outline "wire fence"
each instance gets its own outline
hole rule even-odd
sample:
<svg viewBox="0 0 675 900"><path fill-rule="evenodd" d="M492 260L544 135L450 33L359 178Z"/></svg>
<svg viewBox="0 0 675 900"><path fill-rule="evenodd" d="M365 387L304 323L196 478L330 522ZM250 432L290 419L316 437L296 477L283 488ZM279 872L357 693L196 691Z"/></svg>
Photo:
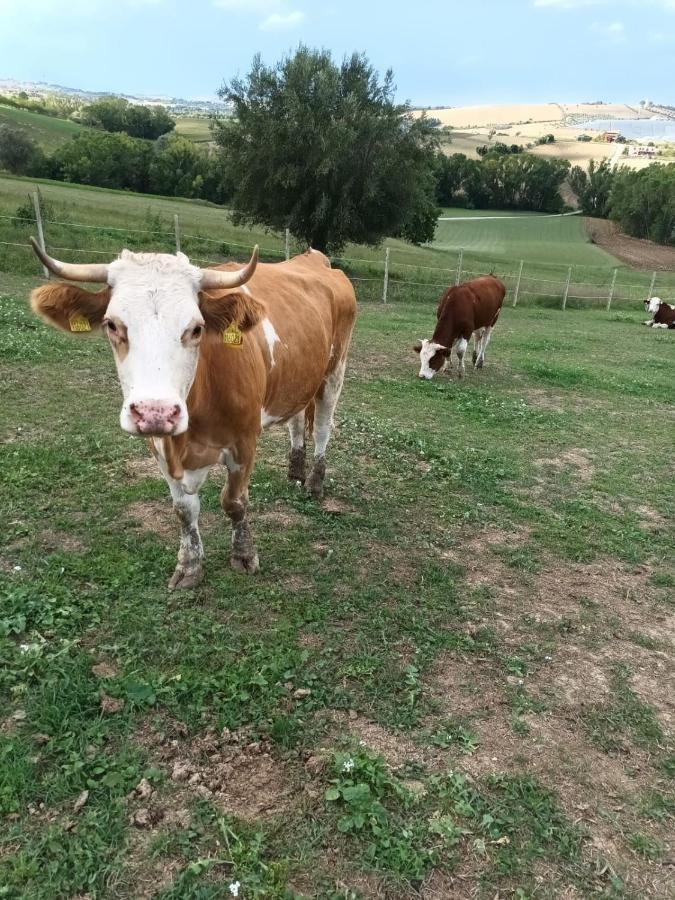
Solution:
<svg viewBox="0 0 675 900"><path fill-rule="evenodd" d="M507 303L581 308L588 307L611 309L616 306L634 305L657 293L664 300L672 303L675 298L675 278L668 272L641 272L624 267L579 266L519 260L511 261L496 260L487 265L463 249L443 252L443 263L437 266L409 261L412 252L386 246L379 258L337 256L330 259L333 265L343 270L354 284L359 300L392 303L408 300L435 302L447 287L490 272L501 278L507 286ZM214 238L192 231L182 232L178 215L174 216L174 229L163 228L159 220L148 223L157 227L140 228L66 221L65 217L43 218L39 196L36 192L32 197L34 217L0 215L0 236L14 239L0 241L0 270L36 274L42 269L28 241L28 236L36 231L44 249L66 261L80 261L87 256L115 258L122 241L130 250L164 252L184 251L195 263L203 266L218 265L227 260L248 258L252 244ZM287 232L285 240L270 236L270 246L260 247L261 259L271 261L287 260L291 252L291 240Z"/></svg>

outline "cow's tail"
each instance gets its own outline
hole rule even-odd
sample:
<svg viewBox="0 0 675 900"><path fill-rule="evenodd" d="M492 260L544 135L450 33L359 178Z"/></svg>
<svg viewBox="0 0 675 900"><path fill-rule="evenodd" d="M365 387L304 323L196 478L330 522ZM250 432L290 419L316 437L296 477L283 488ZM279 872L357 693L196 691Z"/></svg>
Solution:
<svg viewBox="0 0 675 900"><path fill-rule="evenodd" d="M315 402L313 398L305 409L305 436L307 440L312 437L313 433L315 410Z"/></svg>

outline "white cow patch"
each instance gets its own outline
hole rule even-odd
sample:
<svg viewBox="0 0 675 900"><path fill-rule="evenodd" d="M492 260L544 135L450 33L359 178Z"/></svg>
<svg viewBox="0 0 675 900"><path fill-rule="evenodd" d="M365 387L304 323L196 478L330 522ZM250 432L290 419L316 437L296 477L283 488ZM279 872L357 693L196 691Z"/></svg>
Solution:
<svg viewBox="0 0 675 900"><path fill-rule="evenodd" d="M281 421L282 417L269 414L265 409L261 409L261 427L266 428Z"/></svg>
<svg viewBox="0 0 675 900"><path fill-rule="evenodd" d="M645 304L648 312L650 312L653 316L657 312L662 302L660 298L656 297L652 297Z"/></svg>
<svg viewBox="0 0 675 900"><path fill-rule="evenodd" d="M227 468L230 473L235 473L241 470L242 466L236 462L235 458L232 452L229 448L224 448L221 453L221 461Z"/></svg>
<svg viewBox="0 0 675 900"><path fill-rule="evenodd" d="M262 327L267 342L271 363L271 367L275 367L274 350L275 344L280 342L280 339L271 321L267 318L262 320Z"/></svg>

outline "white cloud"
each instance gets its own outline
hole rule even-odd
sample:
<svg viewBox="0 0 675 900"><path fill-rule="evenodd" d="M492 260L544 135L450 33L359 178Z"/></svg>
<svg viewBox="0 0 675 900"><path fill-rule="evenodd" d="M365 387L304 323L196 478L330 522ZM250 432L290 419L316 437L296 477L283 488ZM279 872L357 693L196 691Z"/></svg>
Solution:
<svg viewBox="0 0 675 900"><path fill-rule="evenodd" d="M260 23L259 28L266 31L275 30L283 30L292 28L297 26L303 22L305 18L305 13L300 10L295 10L286 14L278 13L274 13L270 15Z"/></svg>
<svg viewBox="0 0 675 900"><path fill-rule="evenodd" d="M590 29L595 33L603 37L612 43L623 43L626 39L626 30L625 26L622 22L616 21L608 24L595 22Z"/></svg>

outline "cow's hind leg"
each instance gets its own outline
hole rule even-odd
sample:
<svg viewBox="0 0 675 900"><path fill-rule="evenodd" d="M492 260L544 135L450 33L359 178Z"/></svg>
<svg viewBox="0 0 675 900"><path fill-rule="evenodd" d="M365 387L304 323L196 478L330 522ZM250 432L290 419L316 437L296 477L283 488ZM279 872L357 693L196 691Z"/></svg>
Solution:
<svg viewBox="0 0 675 900"><path fill-rule="evenodd" d="M297 481L304 484L306 476L305 419L305 411L303 410L288 421L288 427L291 444L291 448L289 456L288 478L293 481Z"/></svg>
<svg viewBox="0 0 675 900"><path fill-rule="evenodd" d="M473 344L472 361L475 368L478 360L480 356L480 347L484 332L483 333L483 329L477 329L473 334Z"/></svg>
<svg viewBox="0 0 675 900"><path fill-rule="evenodd" d="M314 455L313 466L307 482L307 487L311 496L319 500L323 497L324 482L326 469L325 455L332 428L334 411L340 396L344 379L346 360L341 360L327 377L315 398L314 426L313 430L314 440Z"/></svg>
<svg viewBox="0 0 675 900"><path fill-rule="evenodd" d="M221 491L221 506L232 522L232 542L231 565L239 573L254 574L259 569L259 557L253 540L247 515L248 503L248 485L255 458L255 441L251 446L239 447L235 453L229 455L226 461L229 473L227 485Z"/></svg>
<svg viewBox="0 0 675 900"><path fill-rule="evenodd" d="M200 504L198 492L208 475L210 466L196 470L185 470L183 478L179 481L172 478L162 465L162 470L171 492L174 510L180 522L181 532L177 563L174 573L169 582L169 589L190 589L195 587L201 582L203 575L203 548L198 523Z"/></svg>
<svg viewBox="0 0 675 900"><path fill-rule="evenodd" d="M488 326L483 331L481 345L479 355L476 364L476 368L480 369L484 366L485 353L491 338L492 327Z"/></svg>

